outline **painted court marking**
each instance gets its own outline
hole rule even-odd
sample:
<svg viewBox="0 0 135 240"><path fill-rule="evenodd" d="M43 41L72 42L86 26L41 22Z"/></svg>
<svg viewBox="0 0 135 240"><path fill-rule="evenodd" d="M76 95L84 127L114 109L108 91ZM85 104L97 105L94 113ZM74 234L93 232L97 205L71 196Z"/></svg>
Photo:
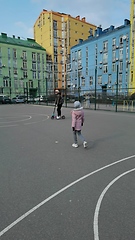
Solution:
<svg viewBox="0 0 135 240"><path fill-rule="evenodd" d="M23 220L25 218L38 209L46 203L48 202L69 188L81 181L87 178L92 175L112 166L124 161L126 161L135 157L135 155L133 155L128 157L127 157L119 160L110 164L100 168L80 178L66 186L55 193L51 195L51 196L44 200L34 207L21 216L12 223L9 225L4 229L0 232L0 236L2 236L3 235L13 227Z"/></svg>
<svg viewBox="0 0 135 240"><path fill-rule="evenodd" d="M14 127L18 126L20 122L25 122L22 124L27 125L29 125L34 124L40 122L47 121L45 120L49 119L49 116L45 114L32 114L36 116L34 117L42 116L46 117L45 118L41 120L26 122L27 121L32 120L33 117L30 115L19 115L20 118L21 117L27 117L26 119L22 119L14 120L10 121L10 119L14 119L17 117L19 116L13 117L12 116L10 117L5 117L8 118L9 119L6 123L6 121L2 122L0 122L0 126L0 128L9 127ZM2 118L0 118L1 121L1 119L3 120L4 118L4 117ZM3 125L1 125L1 124L5 124ZM12 123L14 124L11 124Z"/></svg>
<svg viewBox="0 0 135 240"><path fill-rule="evenodd" d="M112 185L122 177L129 173L133 172L134 170L135 172L135 168L134 168L130 170L129 170L118 176L109 183L103 191L100 196L97 203L94 215L94 221L93 225L94 233L94 240L99 240L99 229L98 225L99 219L98 221L99 217L99 213L101 204L104 197L106 193Z"/></svg>
<svg viewBox="0 0 135 240"><path fill-rule="evenodd" d="M0 122L1 125L1 123L5 123L8 124L6 123L16 122L20 122L27 121L33 118L31 117L33 116L27 115L20 115L19 117L23 118L21 117L28 117L26 119L22 119L14 120L11 121L10 119L14 119L18 117L19 116L14 117L10 116L12 117L6 117L7 118L10 120L6 121ZM2 119L4 119L4 117L0 119L4 120Z"/></svg>

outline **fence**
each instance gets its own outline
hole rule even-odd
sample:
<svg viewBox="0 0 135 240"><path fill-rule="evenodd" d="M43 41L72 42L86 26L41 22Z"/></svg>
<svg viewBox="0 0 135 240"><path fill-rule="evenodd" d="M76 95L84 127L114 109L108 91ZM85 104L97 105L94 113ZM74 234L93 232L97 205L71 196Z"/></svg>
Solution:
<svg viewBox="0 0 135 240"><path fill-rule="evenodd" d="M131 95L126 93L131 92L135 92L135 89L121 89L120 93L116 87L113 91L109 89L106 89L101 91L101 89L89 90L82 91L79 89L72 91L68 89L69 90L63 90L61 91L64 98L64 106L67 107L73 107L73 104L75 100L79 100L80 101L82 106L86 109L95 110L105 110L119 112L117 111L130 112L135 112L135 93ZM35 96L31 96L29 92L25 92L24 95L20 94L25 98L25 103L41 104L50 105L54 105L55 99L54 89L53 91L46 92L46 94L42 92L39 94Z"/></svg>

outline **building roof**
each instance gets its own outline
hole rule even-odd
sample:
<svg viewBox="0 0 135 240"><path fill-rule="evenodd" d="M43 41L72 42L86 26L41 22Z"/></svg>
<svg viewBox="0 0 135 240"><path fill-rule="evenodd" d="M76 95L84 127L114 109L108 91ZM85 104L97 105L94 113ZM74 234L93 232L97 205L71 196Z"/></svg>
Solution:
<svg viewBox="0 0 135 240"><path fill-rule="evenodd" d="M34 25L35 25L38 20L40 16L40 15L44 13L49 14L49 13L52 14L62 17L62 16L65 17L72 19L77 20L85 24L91 25L91 26L95 27L97 26L89 22L87 22L85 17L80 18L80 15L79 15L75 17L74 17L69 14L61 12L57 12L52 10L49 10L49 11L45 9L43 9L43 10L40 14Z"/></svg>
<svg viewBox="0 0 135 240"><path fill-rule="evenodd" d="M13 37L8 37L6 33L1 33L0 38L0 43L2 43L14 45L28 48L32 48L40 50L44 50L45 52L45 50L42 46L37 43L36 43L34 39L28 38L26 40L19 38L21 37L16 38L14 34Z"/></svg>
<svg viewBox="0 0 135 240"><path fill-rule="evenodd" d="M76 47L78 46L82 46L80 45L85 44L92 41L98 40L100 38L115 32L121 29L124 29L126 27L130 27L130 21L127 19L125 19L124 22L124 24L120 26L115 28L112 24L109 28L102 30L102 28L100 27L98 27L95 32L95 35L94 36L92 35L88 37L89 38L85 40L81 39L80 40L79 44L75 45L76 46L71 47L71 50Z"/></svg>

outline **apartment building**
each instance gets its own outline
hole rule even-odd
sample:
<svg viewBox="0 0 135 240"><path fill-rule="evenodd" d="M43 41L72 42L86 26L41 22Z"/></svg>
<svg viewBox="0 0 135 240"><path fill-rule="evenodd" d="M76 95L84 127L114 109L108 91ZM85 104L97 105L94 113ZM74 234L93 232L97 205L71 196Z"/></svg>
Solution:
<svg viewBox="0 0 135 240"><path fill-rule="evenodd" d="M127 95L128 91L128 87L130 67L130 56L129 52L130 42L130 21L125 18L124 24L116 28L114 26L110 26L109 28L102 30L102 27L98 27L95 32L95 36L90 35L87 40L83 41L81 40L79 44L71 48L71 69L69 69L69 73L71 77L71 82L69 86L74 91L80 89L83 93L88 92L95 92L95 88L99 94L102 93L116 94L116 89L118 90L118 94L122 94Z"/></svg>
<svg viewBox="0 0 135 240"><path fill-rule="evenodd" d="M94 35L95 30L96 26L90 23L86 22L85 17L81 18L79 16L75 17L75 18L68 14L58 12L50 11L43 9L39 16L34 25L34 38L36 42L46 49L47 55L49 59L47 62L47 68L46 70L53 82L53 89L57 88L62 89L66 89L67 81L67 76L66 74L67 70L67 66L70 65L70 48L78 43L80 38L84 40L88 38L89 34Z"/></svg>
<svg viewBox="0 0 135 240"><path fill-rule="evenodd" d="M129 90L131 94L135 92L135 1L133 0L131 0L131 4L130 19L131 24L130 37L130 64L131 62L130 67L130 75L129 88L130 88Z"/></svg>
<svg viewBox="0 0 135 240"><path fill-rule="evenodd" d="M40 93L45 94L46 92L46 75L45 71L46 65L46 50L37 43L36 43L34 39L27 38L27 40L23 40L19 37L16 38L13 34L13 37L8 37L6 33L1 33L0 38L0 93L13 97L17 95L24 95L24 94L36 96Z"/></svg>

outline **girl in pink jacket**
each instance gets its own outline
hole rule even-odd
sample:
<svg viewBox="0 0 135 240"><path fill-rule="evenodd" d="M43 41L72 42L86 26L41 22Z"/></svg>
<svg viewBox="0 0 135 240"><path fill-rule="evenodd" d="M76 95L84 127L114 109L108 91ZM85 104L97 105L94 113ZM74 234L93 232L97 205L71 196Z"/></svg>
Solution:
<svg viewBox="0 0 135 240"><path fill-rule="evenodd" d="M73 133L74 143L72 144L72 148L73 147L77 148L78 146L77 137L77 133L79 137L83 143L84 148L88 147L87 146L87 143L84 138L81 132L82 127L84 122L84 114L83 107L81 107L81 105L79 101L75 101L74 104L74 110L71 112L72 116L72 127Z"/></svg>

